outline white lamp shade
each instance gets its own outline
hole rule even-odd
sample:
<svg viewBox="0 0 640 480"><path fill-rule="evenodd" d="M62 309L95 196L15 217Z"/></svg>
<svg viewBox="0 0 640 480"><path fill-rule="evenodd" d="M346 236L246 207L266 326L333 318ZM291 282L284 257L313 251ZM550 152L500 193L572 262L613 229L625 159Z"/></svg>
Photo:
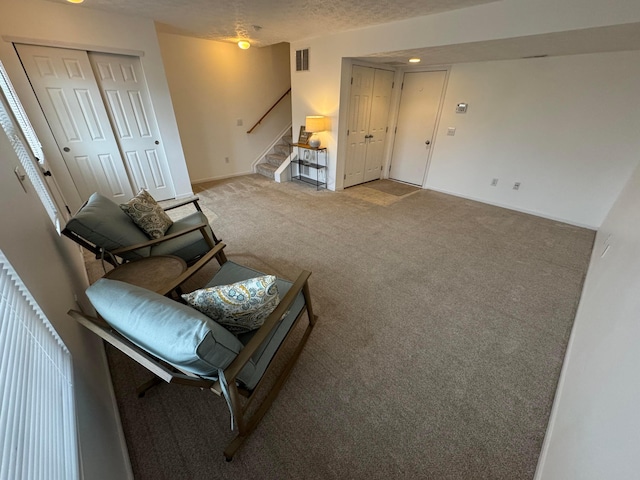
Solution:
<svg viewBox="0 0 640 480"><path fill-rule="evenodd" d="M325 122L325 116L306 116L305 127L305 131L312 133L315 133L323 131L326 129Z"/></svg>

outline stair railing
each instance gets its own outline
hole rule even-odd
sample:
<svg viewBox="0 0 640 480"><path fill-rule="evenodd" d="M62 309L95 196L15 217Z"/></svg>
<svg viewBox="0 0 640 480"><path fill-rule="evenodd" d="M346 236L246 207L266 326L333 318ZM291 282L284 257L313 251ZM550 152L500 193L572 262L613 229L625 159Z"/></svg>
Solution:
<svg viewBox="0 0 640 480"><path fill-rule="evenodd" d="M250 134L275 107L291 92L291 88L290 88L279 98L255 124L247 132L247 134Z"/></svg>

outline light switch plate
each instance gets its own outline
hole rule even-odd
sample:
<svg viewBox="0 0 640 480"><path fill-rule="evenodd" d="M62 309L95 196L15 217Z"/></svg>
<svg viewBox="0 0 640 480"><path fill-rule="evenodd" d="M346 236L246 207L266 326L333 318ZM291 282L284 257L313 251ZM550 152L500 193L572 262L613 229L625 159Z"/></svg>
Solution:
<svg viewBox="0 0 640 480"><path fill-rule="evenodd" d="M466 103L458 103L456 107L456 113L466 113L467 111L468 104Z"/></svg>
<svg viewBox="0 0 640 480"><path fill-rule="evenodd" d="M456 127L448 127L447 131L447 135L450 136L454 136L456 132Z"/></svg>

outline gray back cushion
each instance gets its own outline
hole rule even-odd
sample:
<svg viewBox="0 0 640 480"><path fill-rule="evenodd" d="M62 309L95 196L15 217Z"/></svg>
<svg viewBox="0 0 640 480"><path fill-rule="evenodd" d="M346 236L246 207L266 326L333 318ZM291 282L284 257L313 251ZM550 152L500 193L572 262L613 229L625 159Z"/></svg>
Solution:
<svg viewBox="0 0 640 480"><path fill-rule="evenodd" d="M231 333L211 319L192 308L145 289L122 282L102 278L85 291L89 299L102 318L124 336L144 350L182 370L209 377L216 377L218 368L225 369L243 348L243 344ZM254 364L250 360L237 378L243 381L252 378L255 370Z"/></svg>
<svg viewBox="0 0 640 480"><path fill-rule="evenodd" d="M145 242L149 240L146 234L138 228L128 215L121 210L119 206L108 198L98 193L94 193L80 211L67 223L66 228L92 243L109 251ZM121 255L128 260L150 256L150 247Z"/></svg>

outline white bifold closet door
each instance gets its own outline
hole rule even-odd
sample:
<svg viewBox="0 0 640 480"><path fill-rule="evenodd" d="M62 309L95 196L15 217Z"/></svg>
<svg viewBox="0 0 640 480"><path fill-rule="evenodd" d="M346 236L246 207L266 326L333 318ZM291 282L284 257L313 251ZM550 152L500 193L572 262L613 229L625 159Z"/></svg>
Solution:
<svg viewBox="0 0 640 480"><path fill-rule="evenodd" d="M158 128L140 63L137 57L96 53L76 50L20 44L16 46L24 67L71 176L80 196L84 200L97 191L119 203L127 200L144 187L158 200L173 198L175 194L164 150L161 145Z"/></svg>

